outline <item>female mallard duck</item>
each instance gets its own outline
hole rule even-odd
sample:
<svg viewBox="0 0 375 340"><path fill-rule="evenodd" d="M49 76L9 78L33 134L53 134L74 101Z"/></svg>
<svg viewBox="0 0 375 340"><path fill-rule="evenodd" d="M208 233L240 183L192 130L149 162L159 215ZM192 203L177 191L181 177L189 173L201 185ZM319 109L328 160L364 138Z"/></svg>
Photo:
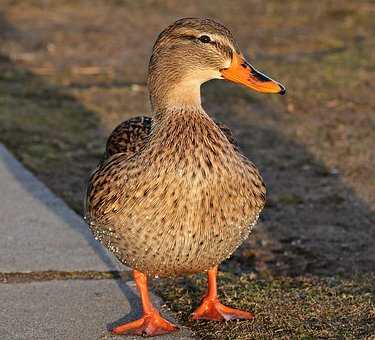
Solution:
<svg viewBox="0 0 375 340"><path fill-rule="evenodd" d="M226 307L219 302L216 291L217 265L230 256L247 237L265 204L265 187L257 168L239 152L228 129L214 122L201 107L200 85L206 81L217 78L230 80L261 92L285 94L283 86L259 72L243 58L229 30L222 25L210 19L185 18L177 21L160 34L154 46L149 66L148 83L154 118L140 117L124 122L114 130L107 143L107 157L94 172L89 181L86 202L86 216L96 237L117 256L120 261L134 269L134 277L141 296L144 314L140 319L114 328L113 332L119 334L126 333L154 335L172 332L177 328L161 316L149 299L147 285L147 276L157 277L174 276L208 271L208 291L199 307L193 314L193 319L225 320L238 318L245 319L254 318L252 313Z"/></svg>

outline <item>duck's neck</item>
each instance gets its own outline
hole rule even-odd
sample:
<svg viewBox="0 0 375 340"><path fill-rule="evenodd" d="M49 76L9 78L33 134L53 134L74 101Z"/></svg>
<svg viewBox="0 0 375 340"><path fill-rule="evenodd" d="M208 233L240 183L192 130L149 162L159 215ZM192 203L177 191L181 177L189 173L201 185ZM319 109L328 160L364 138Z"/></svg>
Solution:
<svg viewBox="0 0 375 340"><path fill-rule="evenodd" d="M149 82L150 98L154 114L153 139L163 143L166 141L173 143L179 142L185 145L186 139L191 140L205 139L205 134L214 129L215 133L221 134L213 120L208 116L201 105L201 97L200 90L201 82L194 80L190 80L185 77L184 79L174 79L167 82L163 79L157 82ZM157 87L152 85L157 83Z"/></svg>
<svg viewBox="0 0 375 340"><path fill-rule="evenodd" d="M201 82L194 79L176 79L168 81L162 81L149 84L150 99L152 107L153 113L161 113L169 111L176 108L193 108L193 111L201 110L201 94L200 92ZM152 84L157 84L156 86Z"/></svg>
<svg viewBox="0 0 375 340"><path fill-rule="evenodd" d="M216 133L221 134L220 130L203 109L201 103L201 94L200 90L203 83L213 78L212 71L199 70L195 70L195 72L187 71L179 65L179 61L169 57L163 57L157 53L152 55L149 66L148 81L149 94L153 112L155 115L153 133L153 138L159 140L166 139L170 139L174 142L178 139L188 135L190 139L197 139L193 136L204 138L206 131L212 130Z"/></svg>

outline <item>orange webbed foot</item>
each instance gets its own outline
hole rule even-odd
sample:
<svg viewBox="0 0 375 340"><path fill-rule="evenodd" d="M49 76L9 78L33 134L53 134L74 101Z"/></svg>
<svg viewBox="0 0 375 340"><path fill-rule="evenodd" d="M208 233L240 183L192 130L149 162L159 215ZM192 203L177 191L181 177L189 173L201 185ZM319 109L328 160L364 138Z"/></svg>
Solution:
<svg viewBox="0 0 375 340"><path fill-rule="evenodd" d="M176 326L165 319L156 311L145 314L139 319L134 321L117 326L111 331L115 334L142 335L153 336L167 334L178 330L177 326Z"/></svg>
<svg viewBox="0 0 375 340"><path fill-rule="evenodd" d="M199 319L218 321L224 320L243 319L249 320L255 317L253 313L232 308L224 305L219 302L218 298L212 298L204 297L201 304L195 311L192 315L192 320L201 320Z"/></svg>

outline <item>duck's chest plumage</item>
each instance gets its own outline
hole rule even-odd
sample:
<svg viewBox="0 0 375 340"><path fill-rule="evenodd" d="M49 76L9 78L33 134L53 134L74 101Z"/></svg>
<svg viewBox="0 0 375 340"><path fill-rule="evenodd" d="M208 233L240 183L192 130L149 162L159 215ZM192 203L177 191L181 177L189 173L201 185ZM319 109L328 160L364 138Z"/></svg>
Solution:
<svg viewBox="0 0 375 340"><path fill-rule="evenodd" d="M195 116L196 121L188 120L183 115L179 121L172 124L161 120L152 133L149 141L140 153L129 159L120 153L113 156L97 170L92 178L89 190L88 215L91 221L91 228L99 239L113 251L120 260L131 267L151 275L160 276L180 275L207 270L229 257L248 235L264 205L265 197L265 189L257 169L239 153L207 116Z"/></svg>

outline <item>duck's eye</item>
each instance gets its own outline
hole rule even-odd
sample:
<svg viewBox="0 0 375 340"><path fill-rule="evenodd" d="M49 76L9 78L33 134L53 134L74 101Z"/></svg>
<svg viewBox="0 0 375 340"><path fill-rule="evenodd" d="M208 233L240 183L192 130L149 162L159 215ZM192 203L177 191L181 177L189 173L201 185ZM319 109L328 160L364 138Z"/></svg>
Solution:
<svg viewBox="0 0 375 340"><path fill-rule="evenodd" d="M210 37L206 35L203 35L199 37L199 40L203 43L209 43L211 41Z"/></svg>

